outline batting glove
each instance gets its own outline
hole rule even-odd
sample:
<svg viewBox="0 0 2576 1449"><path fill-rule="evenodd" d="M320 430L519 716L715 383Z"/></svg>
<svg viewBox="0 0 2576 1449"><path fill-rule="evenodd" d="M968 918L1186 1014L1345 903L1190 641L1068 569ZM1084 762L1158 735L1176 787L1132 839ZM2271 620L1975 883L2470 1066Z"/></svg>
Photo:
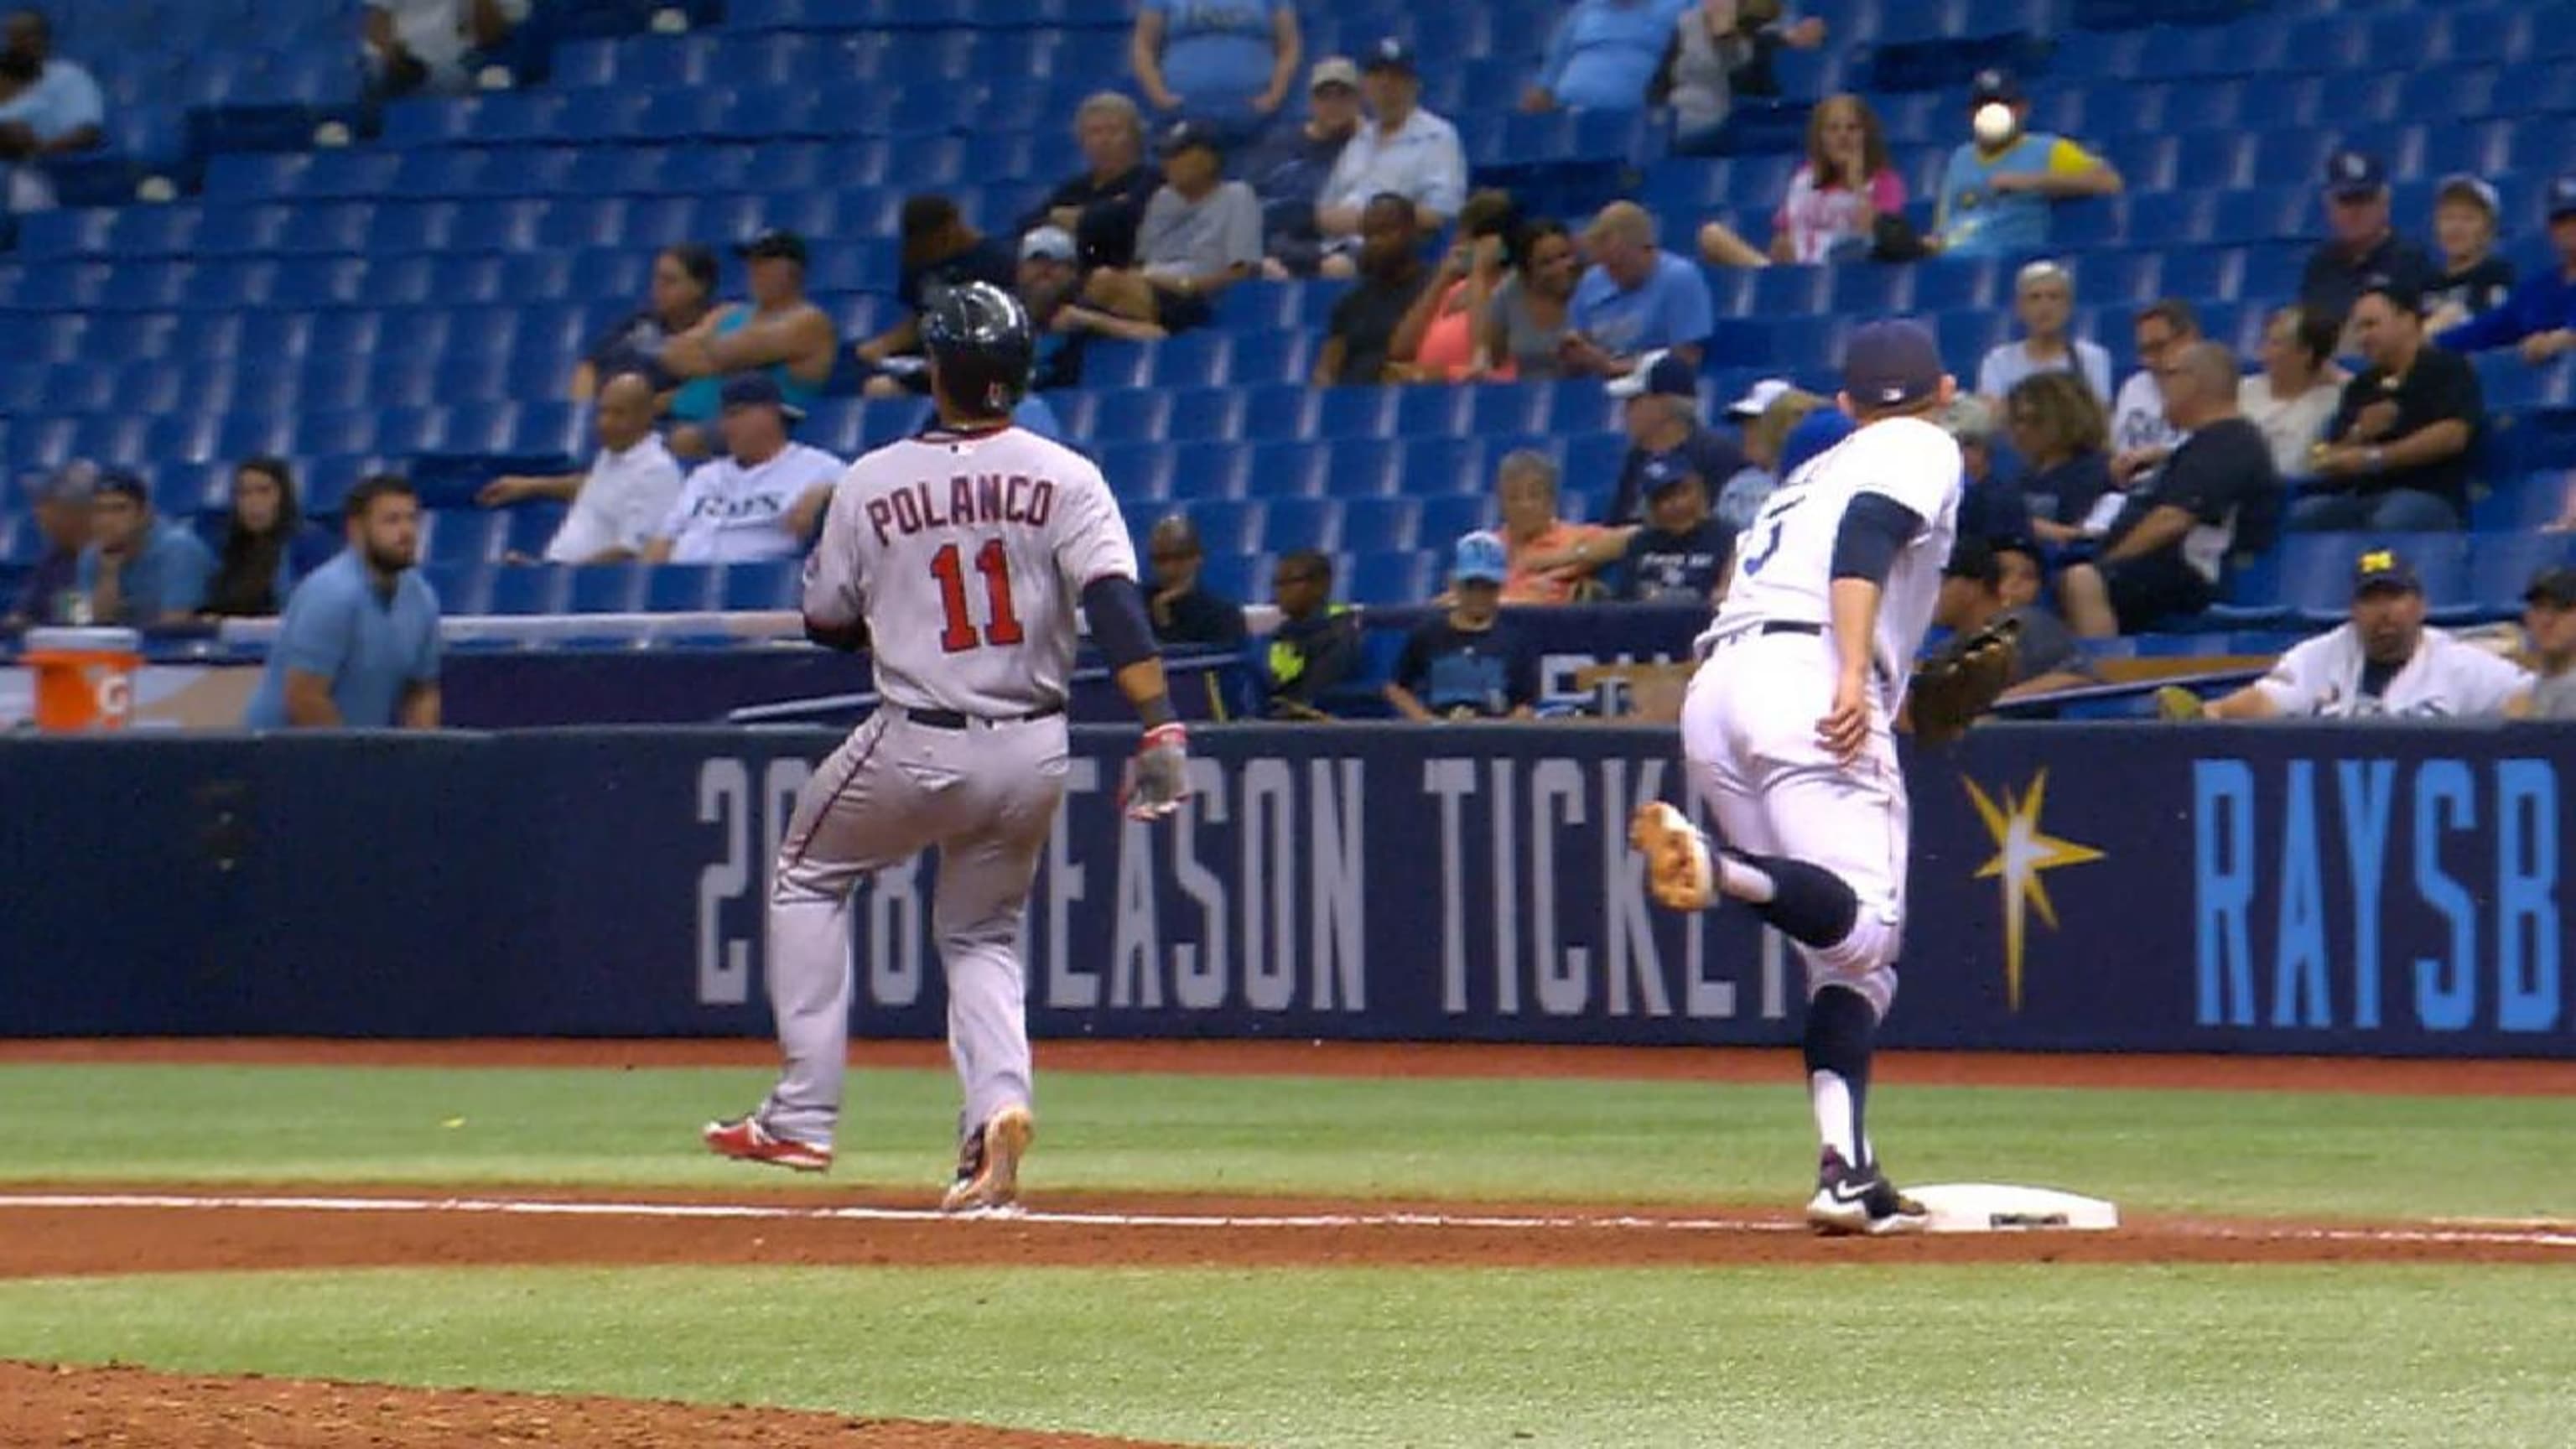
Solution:
<svg viewBox="0 0 2576 1449"><path fill-rule="evenodd" d="M1122 801L1128 818L1145 822L1170 816L1187 796L1187 738L1185 726L1177 721L1147 729L1130 767Z"/></svg>

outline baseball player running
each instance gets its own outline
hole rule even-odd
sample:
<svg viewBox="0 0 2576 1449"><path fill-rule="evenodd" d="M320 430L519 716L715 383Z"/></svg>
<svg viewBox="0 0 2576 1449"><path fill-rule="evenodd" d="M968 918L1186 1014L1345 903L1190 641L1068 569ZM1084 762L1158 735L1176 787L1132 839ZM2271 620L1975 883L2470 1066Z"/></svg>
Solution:
<svg viewBox="0 0 2576 1449"><path fill-rule="evenodd" d="M938 419L932 429L858 459L834 487L819 544L805 565L803 608L809 638L847 651L872 646L882 706L856 729L805 787L781 843L768 908L769 987L785 1064L777 1085L754 1113L705 1127L704 1142L720 1155L807 1171L828 1171L843 1088L852 991L850 899L860 877L936 847L941 858L932 917L950 994L948 1043L964 1092L959 1163L943 1204L950 1211L1004 1208L1014 1202L1022 1159L1034 1135L1022 957L1022 921L1039 854L1060 803L1067 766L1066 694L1081 607L1120 687L1147 727L1127 784L1126 809L1136 819L1170 814L1184 793L1186 731L1173 715L1126 528L1101 472L1080 455L1009 424L1031 369L1033 340L1023 307L1001 289L976 282L937 295L921 320Z"/></svg>
<svg viewBox="0 0 2576 1449"><path fill-rule="evenodd" d="M1716 850L1683 812L1657 801L1638 810L1630 829L1658 901L1674 909L1707 909L1723 896L1742 901L1798 945L1810 998L1803 1045L1822 1165L1805 1217L1820 1232L1884 1235L1922 1231L1927 1214L1887 1180L1863 1124L1874 1033L1894 995L1903 916L1909 809L1891 735L1952 547L1963 473L1960 449L1933 418L1955 395L1929 331L1907 320L1863 325L1848 343L1841 405L1861 426L1801 470L1767 500L1738 546L1738 576L1696 650L1703 661L1688 687L1681 723L1689 779L1727 844Z"/></svg>

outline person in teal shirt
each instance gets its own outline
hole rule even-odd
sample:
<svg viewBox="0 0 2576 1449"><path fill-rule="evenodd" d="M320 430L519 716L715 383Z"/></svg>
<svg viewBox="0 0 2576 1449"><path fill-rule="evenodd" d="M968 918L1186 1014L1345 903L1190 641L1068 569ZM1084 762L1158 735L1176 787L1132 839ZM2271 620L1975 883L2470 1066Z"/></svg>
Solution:
<svg viewBox="0 0 2576 1449"><path fill-rule="evenodd" d="M818 396L832 371L838 346L836 325L805 293L808 250L800 234L770 229L734 250L746 263L751 302L725 304L664 345L660 366L681 382L671 401L672 451L686 457L702 456L711 441L709 423L719 414L723 380L735 374L757 371L769 374L791 406L806 407Z"/></svg>
<svg viewBox="0 0 2576 1449"><path fill-rule="evenodd" d="M420 513L417 496L407 480L387 473L369 477L353 489L344 507L345 550L303 580L292 593L244 721L245 728L437 728L440 722L438 602L434 591L416 570Z"/></svg>
<svg viewBox="0 0 2576 1449"><path fill-rule="evenodd" d="M2007 255L2043 249L2049 246L2051 203L2062 198L2117 195L2124 187L2118 172L2105 161L2064 137L2025 130L2030 105L2015 79L2005 70L1981 70L1972 85L1971 115L1990 104L2002 105L2012 116L2010 130L1992 147L1974 139L1959 146L1949 159L1939 193L1932 245L1946 256Z"/></svg>
<svg viewBox="0 0 2576 1449"><path fill-rule="evenodd" d="M160 519L153 510L144 480L130 471L108 470L99 476L93 506L93 541L81 552L76 568L76 588L89 603L91 623L146 625L188 620L201 609L215 564L211 550L185 525Z"/></svg>

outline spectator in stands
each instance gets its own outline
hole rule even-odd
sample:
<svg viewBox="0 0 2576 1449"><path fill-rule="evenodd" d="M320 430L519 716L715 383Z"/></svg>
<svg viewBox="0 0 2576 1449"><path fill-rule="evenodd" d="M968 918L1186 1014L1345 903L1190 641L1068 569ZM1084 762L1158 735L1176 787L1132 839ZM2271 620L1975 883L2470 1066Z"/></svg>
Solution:
<svg viewBox="0 0 2576 1449"><path fill-rule="evenodd" d="M2562 566L2544 569L2534 577L2525 594L2524 626L2535 680L2526 711L2532 718L2576 721L2576 569Z"/></svg>
<svg viewBox="0 0 2576 1449"><path fill-rule="evenodd" d="M267 617L278 613L300 580L326 563L337 550L328 532L303 518L291 469L283 459L262 456L245 460L234 469L230 508L215 571L207 589L203 613L219 617Z"/></svg>
<svg viewBox="0 0 2576 1449"><path fill-rule="evenodd" d="M2514 263L2494 251L2500 227L2500 203L2494 187L2476 176L2457 173L2440 181L2434 215L2434 236L2440 255L2440 273L2427 291L2427 330L2437 334L2503 305L2515 282Z"/></svg>
<svg viewBox="0 0 2576 1449"><path fill-rule="evenodd" d="M1519 224L1509 235L1510 273L1495 290L1481 328L1472 367L1473 375L1489 380L1553 381L1562 375L1562 346L1568 326L1571 296L1582 266L1573 237L1561 221L1543 218Z"/></svg>
<svg viewBox="0 0 2576 1449"><path fill-rule="evenodd" d="M1787 385L1767 392L1759 384L1729 409L1742 423L1745 467L1726 482L1717 500L1718 517L1748 528L1762 504L1813 451L1791 457L1790 439L1817 417L1840 414L1828 399Z"/></svg>
<svg viewBox="0 0 2576 1449"><path fill-rule="evenodd" d="M669 411L673 420L690 425L686 436L675 430L672 449L681 456L694 456L704 450L703 426L720 411L723 385L734 376L756 372L770 378L783 396L799 407L816 397L832 372L838 341L833 320L805 296L806 244L796 233L771 230L736 249L747 264L751 302L727 304L706 315L692 329L670 339L663 349L660 367L674 377L688 379L673 397Z"/></svg>
<svg viewBox="0 0 2576 1449"><path fill-rule="evenodd" d="M1056 187L1037 210L1020 219L1017 229L1022 232L1050 224L1079 239L1088 216L1098 211L1121 216L1130 230L1162 180L1158 169L1147 164L1143 116L1132 99L1116 92L1103 91L1089 96L1076 111L1075 135L1086 162L1085 169Z"/></svg>
<svg viewBox="0 0 2576 1449"><path fill-rule="evenodd" d="M2073 141L2055 135L2025 130L2030 105L2016 80L2006 70L1988 69L1975 76L1971 93L1971 115L1992 104L2004 108L2012 120L2009 129L1993 144L1974 138L1955 149L1943 174L1931 245L1948 256L2003 255L2044 249L2048 244L2053 200L2119 194L2125 183L2114 168Z"/></svg>
<svg viewBox="0 0 2576 1449"><path fill-rule="evenodd" d="M21 7L0 22L0 213L45 211L55 205L55 194L43 166L47 160L93 150L103 143L104 102L101 88L83 65L53 56L50 22L41 11Z"/></svg>
<svg viewBox="0 0 2576 1449"><path fill-rule="evenodd" d="M27 576L6 621L11 624L65 624L83 622L88 600L79 583L79 561L94 536L93 498L100 471L88 460L73 460L51 471L29 474L22 481L30 499L44 549Z"/></svg>
<svg viewBox="0 0 2576 1449"><path fill-rule="evenodd" d="M2107 420L2101 402L2080 379L2068 373L2043 373L2022 380L2006 397L2005 417L2010 440L2029 471L2020 488L2028 511L2028 530L2043 543L2063 546L2091 536L2109 519L2093 517L2107 499L2115 510L2118 504L2109 471Z"/></svg>
<svg viewBox="0 0 2576 1449"><path fill-rule="evenodd" d="M1162 144L1166 182L1150 200L1138 229L1136 267L1096 267L1084 282L1084 299L1090 306L1131 320L1156 323L1167 332L1178 332L1213 321L1213 299L1235 283L1255 274L1262 260L1261 208L1251 188L1242 181L1224 179L1222 154L1213 131L1202 122L1186 120L1174 125Z"/></svg>
<svg viewBox="0 0 2576 1449"><path fill-rule="evenodd" d="M1606 384L1605 392L1620 405L1621 425L1630 442L1613 496L1602 520L1612 527L1633 526L1642 519L1649 465L1663 459L1672 470L1696 475L1712 498L1723 497L1721 490L1745 468L1746 454L1727 434L1705 426L1699 412L1699 375L1687 360L1671 352L1650 354L1637 369ZM1616 554L1605 553L1588 561L1597 568ZM1624 538L1603 541L1612 546L1626 542Z"/></svg>
<svg viewBox="0 0 2576 1449"><path fill-rule="evenodd" d="M1822 18L1787 19L1776 0L1679 0L1659 7L1675 18L1660 66L1647 91L1650 102L1670 106L1674 114L1672 149L1680 155L1710 155L1722 148L1726 123L1736 97L1775 98L1781 93L1772 62L1779 48L1816 49L1827 36Z"/></svg>
<svg viewBox="0 0 2576 1449"><path fill-rule="evenodd" d="M1705 479L1678 455L1659 455L1647 462L1642 483L1647 495L1646 524L1629 535L1615 564L1603 575L1608 597L1627 602L1711 602L1726 574L1736 530L1711 516L1709 490Z"/></svg>
<svg viewBox="0 0 2576 1449"><path fill-rule="evenodd" d="M1094 335L1134 341L1156 340L1168 334L1159 323L1129 319L1082 303L1079 294L1078 248L1074 237L1051 224L1029 231L1020 241L1015 291L1030 314L1036 345L1031 387L1034 392L1079 386L1084 352Z"/></svg>
<svg viewBox="0 0 2576 1449"><path fill-rule="evenodd" d="M2421 294L2396 281L2374 278L2354 305L2352 324L2369 365L2348 383L2310 471L2316 478L2290 511L2293 528L2399 532L2455 530L2465 517L2469 456L2485 414L2480 383L2466 358L2428 345L2421 326Z"/></svg>
<svg viewBox="0 0 2576 1449"><path fill-rule="evenodd" d="M2233 354L2215 342L2197 341L2176 347L2157 371L2168 413L2183 440L2163 466L2131 488L2095 559L2067 567L2059 582L2067 620L2078 634L2092 639L2142 632L2175 617L2197 613L2209 605L2242 522L2257 513L2277 518L2281 484L2262 433L2237 410L2238 375Z"/></svg>
<svg viewBox="0 0 2576 1449"><path fill-rule="evenodd" d="M1585 245L1592 262L1575 287L1569 311L1569 331L1562 348L1561 365L1568 375L1609 376L1633 371L1648 351L1669 350L1697 368L1714 325L1714 308L1705 277L1694 263L1657 247L1654 217L1635 202L1621 201L1605 206L1585 233Z"/></svg>
<svg viewBox="0 0 2576 1449"><path fill-rule="evenodd" d="M1266 655L1267 712L1274 718L1322 720L1331 718L1320 703L1329 692L1359 670L1362 662L1358 617L1348 606L1333 603L1334 570L1330 557L1309 549L1283 554L1273 570L1274 603L1280 615Z"/></svg>
<svg viewBox="0 0 2576 1449"><path fill-rule="evenodd" d="M1559 604L1572 602L1590 574L1617 558L1613 538L1623 543L1626 535L1618 530L1571 522L1558 515L1558 466L1548 455L1529 448L1509 452L1498 465L1497 480L1508 568L1501 601L1507 604Z"/></svg>
<svg viewBox="0 0 2576 1449"><path fill-rule="evenodd" d="M569 391L572 400L588 403L598 394L601 381L628 372L643 374L657 395L673 393L682 381L663 368L662 357L671 340L696 328L714 308L719 265L712 249L691 243L665 248L654 258L648 304L623 319L593 343L573 373ZM669 398L662 397L656 407L668 407Z"/></svg>
<svg viewBox="0 0 2576 1449"><path fill-rule="evenodd" d="M1933 623L1958 634L1971 633L2006 617L2018 622L2020 630L2011 681L2002 698L2017 698L2097 683L2075 636L2055 615L2035 606L2037 563L2025 539L1996 540L1963 532L1957 539L1936 599ZM2020 578L2031 581L2017 588Z"/></svg>
<svg viewBox="0 0 2576 1449"><path fill-rule="evenodd" d="M1309 115L1300 125L1272 127L1243 157L1237 173L1253 187L1264 208L1265 275L1275 280L1315 275L1325 249L1317 218L1317 201L1349 141L1358 133L1361 113L1358 67L1346 57L1333 56L1316 63L1308 85Z"/></svg>
<svg viewBox="0 0 2576 1449"><path fill-rule="evenodd" d="M2340 401L2344 377L2331 361L2340 333L2337 321L2295 306L2278 309L2266 322L2260 371L2245 377L2240 385L2239 408L2264 434L2279 475L2284 479L2303 478L2310 474L2314 450Z"/></svg>
<svg viewBox="0 0 2576 1449"><path fill-rule="evenodd" d="M2139 311L2133 322L2139 369L2123 382L2113 403L2110 419L2113 481L2124 487L2162 463L2180 439L2180 432L2169 422L2161 385L2165 367L2179 349L2202 338L2197 314L2189 303L2177 298L2164 298Z"/></svg>
<svg viewBox="0 0 2576 1449"><path fill-rule="evenodd" d="M2434 284L2439 273L2420 248L2393 231L2389 189L2384 168L2376 155L2343 149L2328 157L2324 185L2330 237L2311 254L2303 273L2299 301L2304 310L2334 318L2345 331L2346 351L2358 342L2347 324L2367 280L2384 276L2417 293Z"/></svg>
<svg viewBox="0 0 2576 1449"><path fill-rule="evenodd" d="M1162 643L1237 647L1245 641L1246 627L1242 606L1207 589L1203 581L1204 550L1196 527L1184 515L1172 514L1157 522L1148 538L1148 555L1155 587L1149 610L1155 635Z"/></svg>
<svg viewBox="0 0 2576 1449"><path fill-rule="evenodd" d="M1673 6L1661 0L1575 0L1558 21L1548 41L1539 70L1520 100L1523 111L1544 112L1564 108L1636 111L1647 106L1649 88L1676 33Z"/></svg>
<svg viewBox="0 0 2576 1449"><path fill-rule="evenodd" d="M1390 348L1390 380L1448 383L1467 380L1475 372L1475 335L1478 319L1486 317L1507 273L1505 235L1515 222L1510 194L1490 188L1472 195L1463 207L1452 247L1430 283L1421 290L1396 330Z"/></svg>
<svg viewBox="0 0 2576 1449"><path fill-rule="evenodd" d="M1414 206L1416 227L1422 232L1438 232L1458 213L1466 194L1467 168L1455 126L1419 106L1420 83L1413 53L1403 41L1390 37L1371 48L1363 62L1362 86L1371 118L1343 149L1318 199L1317 223L1328 247L1322 274L1347 277L1357 269L1351 255L1358 247L1366 208L1382 195L1400 195Z"/></svg>
<svg viewBox="0 0 2576 1449"><path fill-rule="evenodd" d="M95 623L141 625L185 621L200 612L215 562L211 553L186 524L157 517L143 479L130 472L110 468L99 473L92 504L93 537L76 564L76 588L88 598L90 620Z"/></svg>
<svg viewBox="0 0 2576 1449"><path fill-rule="evenodd" d="M1980 395L1961 394L1939 417L1939 423L1961 447L1964 487L1956 519L1956 534L1960 539L1979 538L1994 543L2026 539L2030 532L2030 508L2019 487L1999 472L1992 442L1996 429L1995 407Z"/></svg>
<svg viewBox="0 0 2576 1449"><path fill-rule="evenodd" d="M593 420L599 448L587 472L556 475L503 475L479 491L476 502L489 509L535 498L572 504L544 551L543 561L560 564L605 564L626 562L640 557L670 514L684 484L679 466L652 426L653 388L643 373L629 372L613 376L601 391Z"/></svg>
<svg viewBox="0 0 2576 1449"><path fill-rule="evenodd" d="M2044 371L2071 371L2079 376L2102 397L2111 397L2111 366L2108 351L2093 341L2068 336L2073 309L2072 278L2060 263L2044 259L2027 263L2016 276L2015 308L2025 336L2019 341L2000 344L1988 351L1980 364L1976 394L2000 401L2022 378Z"/></svg>
<svg viewBox="0 0 2576 1449"><path fill-rule="evenodd" d="M641 550L643 563L729 563L794 558L812 533L844 468L841 459L790 439L789 424L803 413L785 399L773 378L755 373L729 379L724 387L721 423L728 454L702 464L689 474L673 507Z"/></svg>
<svg viewBox="0 0 2576 1449"><path fill-rule="evenodd" d="M1779 0L1736 0L1734 32L1745 44L1729 75L1730 88L1735 95L1759 98L1778 98L1783 90L1773 68L1778 52L1783 49L1818 49L1828 37L1828 24L1821 16L1793 17ZM1704 13L1714 13L1724 8L1723 0L1700 0Z"/></svg>
<svg viewBox="0 0 2576 1449"><path fill-rule="evenodd" d="M1879 216L1900 214L1907 200L1904 183L1893 167L1880 120L1859 96L1841 93L1819 103L1809 117L1805 160L1792 177L1787 194L1774 216L1768 252L1757 251L1723 222L1704 223L1698 238L1702 257L1713 265L1758 266L1768 263L1825 263L1866 254Z"/></svg>
<svg viewBox="0 0 2576 1449"><path fill-rule="evenodd" d="M530 12L531 0L366 0L361 56L376 95L390 98L425 89L453 96L473 88L477 59L498 49Z"/></svg>
<svg viewBox="0 0 2576 1449"><path fill-rule="evenodd" d="M1447 613L1424 620L1410 632L1383 695L1404 719L1426 723L1456 720L1531 718L1539 692L1537 651L1501 613L1503 585L1507 570L1503 543L1489 532L1462 535L1455 546Z"/></svg>
<svg viewBox="0 0 2576 1449"><path fill-rule="evenodd" d="M1012 248L998 238L984 236L965 221L952 199L935 193L907 196L900 215L901 247L897 296L907 310L902 320L854 348L859 362L872 372L863 387L866 396L883 398L926 393L929 385L926 362L919 353L918 317L929 290L982 281L1007 289L1015 283L1017 259Z"/></svg>
<svg viewBox="0 0 2576 1449"><path fill-rule="evenodd" d="M244 728L259 730L292 728L435 729L441 723L439 605L433 590L417 571L420 519L417 495L407 479L381 473L364 479L351 491L343 507L345 548L301 582L287 603L259 683L246 711Z"/></svg>
<svg viewBox="0 0 2576 1449"><path fill-rule="evenodd" d="M1360 257L1361 281L1336 302L1311 378L1316 386L1383 382L1395 331L1430 277L1418 254L1417 205L1401 195L1388 192L1370 203L1366 211L1365 238Z"/></svg>
<svg viewBox="0 0 2576 1449"><path fill-rule="evenodd" d="M2576 349L2576 172L2555 178L2547 193L2548 233L2559 266L2519 282L2503 304L2446 331L2435 338L2436 345L2451 352L2469 353L2517 345L2524 360L2538 366Z"/></svg>
<svg viewBox="0 0 2576 1449"><path fill-rule="evenodd" d="M2263 679L2181 716L2228 720L2379 717L2452 718L2493 717L2526 709L2531 677L2518 666L2482 648L2425 625L2426 604L2419 575L2402 553L2381 546L2362 553L2357 561L2350 621L2289 649Z"/></svg>
<svg viewBox="0 0 2576 1449"><path fill-rule="evenodd" d="M1141 0L1130 43L1130 61L1138 84L1150 104L1164 113L1178 113L1211 126L1234 142L1248 137L1279 110L1295 81L1303 56L1303 42L1294 0Z"/></svg>

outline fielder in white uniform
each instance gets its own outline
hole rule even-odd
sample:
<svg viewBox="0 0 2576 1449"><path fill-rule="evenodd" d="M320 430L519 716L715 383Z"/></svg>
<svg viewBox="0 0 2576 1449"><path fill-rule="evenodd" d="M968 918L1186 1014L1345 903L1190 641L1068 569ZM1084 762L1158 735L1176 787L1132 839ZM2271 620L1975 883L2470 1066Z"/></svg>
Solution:
<svg viewBox="0 0 2576 1449"><path fill-rule="evenodd" d="M778 383L764 372L733 377L724 385L719 426L730 455L707 461L689 474L674 505L641 556L646 563L718 564L794 558L809 535L845 465L829 452L792 441L788 429L803 414L786 401Z"/></svg>
<svg viewBox="0 0 2576 1449"><path fill-rule="evenodd" d="M2229 720L2310 717L2496 718L2521 711L2533 686L2533 677L2513 662L2425 624L2426 602L2417 570L2395 549L2368 549L2356 560L2351 620L2288 650L2265 677L2206 706L2206 717Z"/></svg>
<svg viewBox="0 0 2576 1449"><path fill-rule="evenodd" d="M1921 1231L1927 1215L1885 1178L1863 1123L1874 1031L1893 1000L1904 916L1909 809L1892 733L1953 545L1964 471L1959 447L1935 420L1956 393L1929 331L1909 320L1866 324L1849 341L1840 404L1860 425L1848 438L1800 469L1767 500L1738 545L1736 575L1715 620L1697 644L1702 662L1688 689L1681 724L1689 780L1726 844L1716 851L1682 811L1658 802L1638 811L1631 838L1646 857L1659 902L1700 910L1727 896L1743 901L1797 945L1809 989L1804 1045L1813 1114L1822 1145L1818 1186L1805 1214L1819 1231L1880 1234Z"/></svg>
<svg viewBox="0 0 2576 1449"><path fill-rule="evenodd" d="M937 294L922 321L940 424L859 459L833 489L820 542L806 564L803 605L808 635L829 646L872 649L881 704L807 784L782 840L767 915L769 988L785 1063L779 1082L757 1112L706 1126L704 1140L718 1154L809 1171L828 1170L843 1088L852 991L850 897L860 877L936 847L940 854L933 922L949 992L949 1044L964 1093L959 1164L943 1205L952 1211L1006 1208L1015 1201L1021 1159L1034 1134L1022 947L1025 902L1062 796L1068 756L1065 702L1082 609L1120 687L1148 726L1128 787L1128 813L1142 819L1170 813L1182 795L1186 734L1171 709L1126 527L1100 470L1080 455L1009 423L1030 369L1028 317L1011 296L980 282Z"/></svg>

